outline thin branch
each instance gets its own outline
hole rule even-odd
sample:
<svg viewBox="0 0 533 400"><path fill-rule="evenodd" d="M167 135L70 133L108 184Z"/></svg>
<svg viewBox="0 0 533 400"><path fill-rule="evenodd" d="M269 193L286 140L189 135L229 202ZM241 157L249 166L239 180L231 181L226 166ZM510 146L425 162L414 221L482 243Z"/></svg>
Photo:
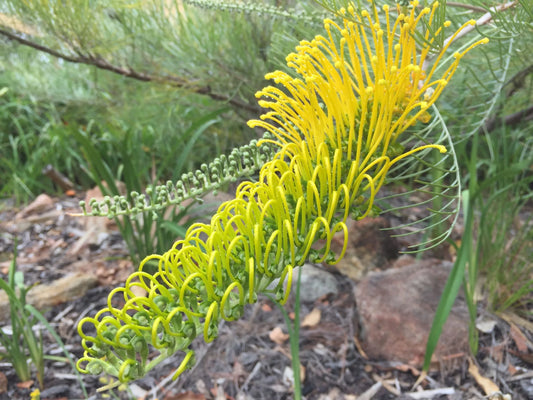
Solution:
<svg viewBox="0 0 533 400"><path fill-rule="evenodd" d="M512 85L512 86L506 96L509 97L513 95L513 94L524 86L526 77L533 72L533 63L522 70L518 72L506 82L504 86Z"/></svg>
<svg viewBox="0 0 533 400"><path fill-rule="evenodd" d="M145 82L155 82L164 84L168 84L174 87L188 90L194 93L207 96L214 100L219 101L226 102L239 109L243 109L255 113L261 113L261 109L257 106L249 104L223 94L214 93L209 86L196 87L183 78L169 75L163 76L156 76L137 71L131 68L124 68L112 64L99 55L84 55L80 53L76 56L68 55L19 36L4 29L0 28L0 34L11 40L45 53L72 63L91 65L103 70L105 70L133 79Z"/></svg>
<svg viewBox="0 0 533 400"><path fill-rule="evenodd" d="M491 22L493 17L492 14L494 12L500 12L515 6L518 2L516 0L494 7L490 7L490 11L485 13L484 15L477 19L475 25L469 25L465 27L456 35L454 34L446 39L443 44L444 47L448 45L450 42L454 42L466 35L478 27L487 24ZM424 60L423 69L426 70L431 60L429 57Z"/></svg>
<svg viewBox="0 0 533 400"><path fill-rule="evenodd" d="M494 117L487 121L483 129L487 133L491 132L499 126L504 125L510 127L515 126L522 122L528 121L533 119L533 106L530 107L509 115L502 118Z"/></svg>
<svg viewBox="0 0 533 400"><path fill-rule="evenodd" d="M446 6L461 8L462 8L477 12L481 12L485 13L486 12L485 8L469 4L467 4L456 2L452 2L448 1L447 3L446 1Z"/></svg>
<svg viewBox="0 0 533 400"><path fill-rule="evenodd" d="M513 1L494 7L490 7L488 12L487 12L482 16L476 20L476 25L470 25L466 27L453 38L453 35L444 41L444 46L446 46L451 40L455 41L464 36L476 28L476 27L484 25L492 21L494 12L500 12L510 8L516 6L517 1Z"/></svg>

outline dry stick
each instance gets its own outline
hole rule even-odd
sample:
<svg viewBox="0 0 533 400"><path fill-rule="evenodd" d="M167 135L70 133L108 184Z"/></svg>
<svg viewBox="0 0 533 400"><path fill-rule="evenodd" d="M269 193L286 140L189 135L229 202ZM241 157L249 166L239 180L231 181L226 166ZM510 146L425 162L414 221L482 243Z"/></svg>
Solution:
<svg viewBox="0 0 533 400"><path fill-rule="evenodd" d="M0 34L14 41L72 63L85 64L94 66L101 69L113 72L126 77L145 82L155 82L168 84L174 87L186 89L194 93L207 96L214 100L226 102L240 109L243 109L255 113L260 112L260 108L223 94L214 93L209 86L195 87L189 83L186 79L171 75L161 76L156 76L137 71L130 67L125 68L114 65L99 55L86 55L80 54L76 57L65 54L58 51L23 38L8 31L0 28Z"/></svg>
<svg viewBox="0 0 533 400"><path fill-rule="evenodd" d="M526 77L533 72L533 63L522 70L518 72L506 82L504 86L512 85L512 87L506 95L506 97L512 96L515 92L524 87Z"/></svg>
<svg viewBox="0 0 533 400"><path fill-rule="evenodd" d="M506 116L502 117L498 115L503 107L503 102L501 102L495 115L492 118L488 119L484 125L479 128L482 133L489 133L501 125L512 127L524 121L530 121L533 117L533 105L527 108ZM504 94L506 99L513 96L515 92L524 87L526 77L533 72L533 63L517 73L507 81L503 87L505 88L511 84L513 86L508 92Z"/></svg>
<svg viewBox="0 0 533 400"><path fill-rule="evenodd" d="M47 164L42 170L42 174L43 174L49 178L56 184L64 191L70 190L74 188L74 184L65 176L54 168L51 164Z"/></svg>
<svg viewBox="0 0 533 400"><path fill-rule="evenodd" d="M490 11L486 13L477 20L475 25L469 25L460 31L457 35L448 37L444 42L443 46L445 47L447 45L451 42L455 41L469 33L477 27L484 25L490 22L493 18L492 13L495 12L500 12L515 6L517 3L517 1L512 1L498 6L489 8ZM430 61L431 61L429 57L423 62L423 70L427 69Z"/></svg>
<svg viewBox="0 0 533 400"><path fill-rule="evenodd" d="M516 1L512 1L495 7L490 7L488 12L486 13L477 20L475 25L470 25L466 27L453 38L453 41L457 40L467 34L473 30L478 26L484 25L490 22L493 18L492 13L496 12L500 12L512 7L514 7L517 3ZM444 47L451 41L453 36L444 41Z"/></svg>
<svg viewBox="0 0 533 400"><path fill-rule="evenodd" d="M262 366L262 364L260 361L256 363L252 371L246 379L244 383L241 388L241 391L247 391L248 386L250 382L255 376L258 373Z"/></svg>
<svg viewBox="0 0 533 400"><path fill-rule="evenodd" d="M498 126L498 122L504 125L511 127L515 126L524 121L532 120L533 116L533 106L530 107L506 116L502 118L495 117L488 120L483 129L487 133L492 131Z"/></svg>
<svg viewBox="0 0 533 400"><path fill-rule="evenodd" d="M460 3L458 2L448 2L450 1L446 2L446 6L461 8L462 8L477 12L481 12L485 13L486 12L486 8L481 7L469 4Z"/></svg>

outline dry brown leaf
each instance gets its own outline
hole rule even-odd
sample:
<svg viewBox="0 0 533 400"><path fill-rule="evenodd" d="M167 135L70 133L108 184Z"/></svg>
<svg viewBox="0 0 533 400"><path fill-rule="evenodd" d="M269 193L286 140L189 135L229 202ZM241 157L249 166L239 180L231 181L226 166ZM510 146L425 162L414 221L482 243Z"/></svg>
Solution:
<svg viewBox="0 0 533 400"><path fill-rule="evenodd" d="M20 382L15 385L19 388L26 389L27 389L31 388L34 383L34 381L32 380L27 380L29 381Z"/></svg>
<svg viewBox="0 0 533 400"><path fill-rule="evenodd" d="M33 214L43 213L44 211L49 210L54 207L54 202L52 198L46 194L41 194L31 203L22 210L15 215L15 219L18 220L26 217Z"/></svg>
<svg viewBox="0 0 533 400"><path fill-rule="evenodd" d="M0 263L0 272L2 272L2 274L7 275L9 271L10 267L10 266L12 262L10 259L9 261L7 261Z"/></svg>
<svg viewBox="0 0 533 400"><path fill-rule="evenodd" d="M395 379L387 379L376 374L372 374L372 378L377 382L381 382L384 388L395 396L399 396L402 394L393 386L397 383Z"/></svg>
<svg viewBox="0 0 533 400"><path fill-rule="evenodd" d="M425 381L427 376L427 372L423 370L422 370L421 374L418 377L416 381L411 390L413 391Z"/></svg>
<svg viewBox="0 0 533 400"><path fill-rule="evenodd" d="M321 313L320 309L316 308L314 308L310 313L305 316L301 324L302 327L313 327L317 325L320 322L321 318Z"/></svg>
<svg viewBox="0 0 533 400"><path fill-rule="evenodd" d="M188 392L177 394L178 395L173 394L171 395L165 396L163 400L204 400L206 399L204 395L202 394L194 393L190 391L186 391Z"/></svg>
<svg viewBox="0 0 533 400"><path fill-rule="evenodd" d="M261 306L261 310L264 312L270 312L272 311L272 307L268 304L267 303L263 303Z"/></svg>
<svg viewBox="0 0 533 400"><path fill-rule="evenodd" d="M232 375L234 381L236 381L240 378L242 377L246 378L249 374L241 363L237 361L235 361L233 366Z"/></svg>
<svg viewBox="0 0 533 400"><path fill-rule="evenodd" d="M510 335L518 349L520 353L528 353L527 339L520 329L514 324L510 322Z"/></svg>
<svg viewBox="0 0 533 400"><path fill-rule="evenodd" d="M270 330L269 336L270 340L279 345L280 345L287 341L289 337L289 334L285 334L280 327L275 327L271 332Z"/></svg>
<svg viewBox="0 0 533 400"><path fill-rule="evenodd" d="M509 364L507 369L509 374L512 376L513 376L519 371L514 365L510 364Z"/></svg>
<svg viewBox="0 0 533 400"><path fill-rule="evenodd" d="M216 385L215 387L210 390L212 395L213 395L215 400L224 400L232 398L228 396L224 391L223 387L221 386Z"/></svg>
<svg viewBox="0 0 533 400"><path fill-rule="evenodd" d="M526 363L533 365L533 354L527 353L522 353L511 350L509 350L509 353L513 354Z"/></svg>
<svg viewBox="0 0 533 400"><path fill-rule="evenodd" d="M486 396L490 396L494 393L499 392L499 387L491 380L481 375L478 368L470 358L469 361L469 366L468 371L485 393Z"/></svg>
<svg viewBox="0 0 533 400"><path fill-rule="evenodd" d="M368 360L369 358L366 354L362 347L362 346L359 340L356 336L353 336L354 343L359 353L364 359Z"/></svg>
<svg viewBox="0 0 533 400"><path fill-rule="evenodd" d="M1 394L7 391L7 378L4 373L0 372L0 394Z"/></svg>
<svg viewBox="0 0 533 400"><path fill-rule="evenodd" d="M399 364L401 365L397 365L393 366L393 368L403 372L409 372L414 376L420 376L421 372L421 371L414 367L410 365L406 364Z"/></svg>
<svg viewBox="0 0 533 400"><path fill-rule="evenodd" d="M525 319L513 313L512 313L505 312L497 315L500 316L500 317L510 324L512 324L513 323L522 327L528 331L533 331L533 322Z"/></svg>

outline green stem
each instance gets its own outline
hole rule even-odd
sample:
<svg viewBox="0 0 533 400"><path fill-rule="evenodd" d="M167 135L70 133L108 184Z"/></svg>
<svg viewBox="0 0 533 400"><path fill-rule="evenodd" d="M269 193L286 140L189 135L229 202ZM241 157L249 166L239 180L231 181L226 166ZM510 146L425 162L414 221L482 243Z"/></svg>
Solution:
<svg viewBox="0 0 533 400"><path fill-rule="evenodd" d="M293 374L294 388L294 400L302 400L300 370L299 343L300 319L300 289L301 273L302 267L300 267L298 271L298 278L296 288L294 310L294 320L292 323L286 310L270 296L268 296L276 305L281 311L285 320L288 330Z"/></svg>
<svg viewBox="0 0 533 400"><path fill-rule="evenodd" d="M298 273L298 277L296 289L294 311L295 315L292 328L290 332L290 344L292 359L292 366L294 378L294 399L299 400L302 398L301 391L300 368L299 345L300 317L300 284L302 267L300 267Z"/></svg>

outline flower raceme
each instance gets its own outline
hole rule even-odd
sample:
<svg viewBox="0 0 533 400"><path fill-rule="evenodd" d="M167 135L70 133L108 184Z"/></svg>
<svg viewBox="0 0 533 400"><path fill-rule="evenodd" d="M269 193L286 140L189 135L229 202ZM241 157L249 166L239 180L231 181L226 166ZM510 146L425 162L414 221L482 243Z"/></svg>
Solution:
<svg viewBox="0 0 533 400"><path fill-rule="evenodd" d="M308 171L307 166L319 157L319 147L325 142L331 152L340 149L344 163L354 162L355 174L359 176L365 175L366 187L374 193L379 189L390 166L403 158L427 147L433 147L446 151L442 146L425 146L394 156L398 148L396 142L400 134L417 121L428 122L430 117L427 110L437 99L455 71L462 56L481 41L471 46L462 53L456 53L450 66L438 79L434 79L436 69L453 38L465 25L475 23L470 21L460 28L438 55L429 71L424 70L431 46L440 32L439 28L431 38L428 29L425 35L425 46L418 51L414 33L422 17L429 14L428 25L432 24L438 3L434 3L432 8L425 8L415 15L417 3L413 1L410 15L400 14L394 22L390 20L388 6L383 7L385 21L380 21L377 8L373 8L373 18L367 10L358 13L351 7L340 12L347 16L341 26L331 20L325 20L326 36L317 36L314 40L301 42L296 52L287 57L287 64L299 74L301 78L292 78L289 74L278 71L266 75L286 90L270 86L256 94L269 100L260 100L259 105L272 110L262 116L260 121L250 121L251 126L264 128L275 136L274 142L283 149L277 156L301 160L301 170Z"/></svg>
<svg viewBox="0 0 533 400"><path fill-rule="evenodd" d="M83 319L78 328L86 354L77 363L82 372L97 374L105 372L126 381L139 378L161 361L177 352L186 354L175 372L174 378L194 363L194 353L190 347L192 340L201 335L207 343L216 338L220 319L231 321L240 317L245 304L256 302L258 293L272 293L281 304L287 300L295 268L303 265L305 261L335 263L343 256L347 241L346 221L349 216L360 219L372 213L375 195L383 184L389 168L402 159L425 148L433 148L446 152L443 146L430 144L405 151L397 142L399 135L418 121L427 122L430 116L427 110L436 100L454 73L462 56L481 41L458 54L444 72L436 76L437 67L453 38L434 58L433 67L425 69L431 47L444 25L431 36L428 29L420 49L413 36L422 17L431 27L438 3L417 13L417 3L413 1L410 11L391 20L389 8L356 11L353 7L339 11L344 17L341 24L325 19L325 34L303 42L287 58L287 65L294 70L296 78L279 70L266 76L281 87L269 86L257 93L260 105L270 111L248 125L265 129L268 133L262 141L280 146L276 156L262 167L257 182L244 182L238 187L235 198L221 205L209 224L198 223L190 227L184 239L177 241L167 253L147 257L121 288L113 289L108 298L108 306L94 316ZM344 237L345 248L337 256L330 251L332 236L340 232ZM156 273L144 271L149 263L158 265Z"/></svg>

